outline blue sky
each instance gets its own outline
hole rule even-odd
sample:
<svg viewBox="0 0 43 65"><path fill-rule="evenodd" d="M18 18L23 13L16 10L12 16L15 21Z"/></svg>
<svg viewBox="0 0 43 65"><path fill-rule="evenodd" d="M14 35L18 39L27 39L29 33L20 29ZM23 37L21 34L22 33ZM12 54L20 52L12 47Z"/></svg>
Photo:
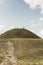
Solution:
<svg viewBox="0 0 43 65"><path fill-rule="evenodd" d="M34 32L36 34L43 38L43 0L0 0L0 33L2 33L6 31L7 30L14 28L23 28L23 27Z"/></svg>

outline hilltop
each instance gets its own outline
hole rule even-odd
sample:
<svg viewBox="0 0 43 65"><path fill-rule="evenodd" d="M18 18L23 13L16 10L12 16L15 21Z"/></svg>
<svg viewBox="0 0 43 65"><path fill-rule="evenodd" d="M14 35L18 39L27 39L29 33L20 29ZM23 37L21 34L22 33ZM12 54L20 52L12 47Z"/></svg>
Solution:
<svg viewBox="0 0 43 65"><path fill-rule="evenodd" d="M32 32L28 30L23 28L23 29L16 28L18 29L14 28L16 29L12 29L8 31L7 31L3 34L0 35L0 37L5 38L41 38Z"/></svg>

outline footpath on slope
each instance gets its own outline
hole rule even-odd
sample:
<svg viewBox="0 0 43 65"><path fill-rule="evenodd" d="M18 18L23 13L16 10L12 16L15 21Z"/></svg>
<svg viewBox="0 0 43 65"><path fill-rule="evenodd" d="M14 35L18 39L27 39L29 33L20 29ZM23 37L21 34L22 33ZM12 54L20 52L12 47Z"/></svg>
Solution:
<svg viewBox="0 0 43 65"><path fill-rule="evenodd" d="M4 61L0 64L3 65L17 65L16 58L14 55L15 54L13 44L11 41L9 41L6 43L7 47L7 53L9 54L6 55Z"/></svg>

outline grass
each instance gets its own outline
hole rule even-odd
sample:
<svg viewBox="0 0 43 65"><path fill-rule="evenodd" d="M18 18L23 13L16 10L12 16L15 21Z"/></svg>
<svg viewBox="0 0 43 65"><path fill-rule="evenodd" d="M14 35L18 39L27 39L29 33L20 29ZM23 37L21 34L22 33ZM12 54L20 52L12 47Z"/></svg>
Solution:
<svg viewBox="0 0 43 65"><path fill-rule="evenodd" d="M0 38L41 38L32 32L28 30L23 28L24 29L20 28L22 29L16 28L18 29L13 29L8 31L3 34L0 35Z"/></svg>
<svg viewBox="0 0 43 65"><path fill-rule="evenodd" d="M16 55L18 65L33 65L31 64L36 65L43 65L43 39L40 39L36 38L38 39L34 39L30 38L32 39L28 38L7 38L1 39L0 37L1 42L0 40L0 56L3 57L7 54L6 49L7 51L6 42L9 40L11 40L13 44L14 48L15 55L14 53L15 57ZM1 50L2 48L2 52ZM1 57L0 59L1 61ZM3 59L3 58L2 57L2 59Z"/></svg>
<svg viewBox="0 0 43 65"><path fill-rule="evenodd" d="M13 43L14 43L14 47L16 51L15 50L16 56L18 59L28 63L30 62L33 63L40 63L42 62L39 62L43 60L43 39L33 39L25 38L27 39L21 38L20 39L19 38L15 39L12 39Z"/></svg>
<svg viewBox="0 0 43 65"><path fill-rule="evenodd" d="M0 64L5 58L6 53L7 55L7 50L6 52L7 48L7 47L5 43L6 43L5 39L3 42L3 39L0 39Z"/></svg>

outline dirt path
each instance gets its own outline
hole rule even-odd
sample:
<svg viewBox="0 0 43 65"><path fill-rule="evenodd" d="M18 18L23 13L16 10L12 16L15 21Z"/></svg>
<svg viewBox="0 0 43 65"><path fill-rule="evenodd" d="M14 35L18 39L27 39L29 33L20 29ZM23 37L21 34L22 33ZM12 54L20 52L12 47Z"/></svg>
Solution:
<svg viewBox="0 0 43 65"><path fill-rule="evenodd" d="M17 65L16 59L14 55L14 50L13 43L10 41L9 41L6 43L8 48L7 51L8 54L5 56L5 60L3 61L1 65Z"/></svg>

